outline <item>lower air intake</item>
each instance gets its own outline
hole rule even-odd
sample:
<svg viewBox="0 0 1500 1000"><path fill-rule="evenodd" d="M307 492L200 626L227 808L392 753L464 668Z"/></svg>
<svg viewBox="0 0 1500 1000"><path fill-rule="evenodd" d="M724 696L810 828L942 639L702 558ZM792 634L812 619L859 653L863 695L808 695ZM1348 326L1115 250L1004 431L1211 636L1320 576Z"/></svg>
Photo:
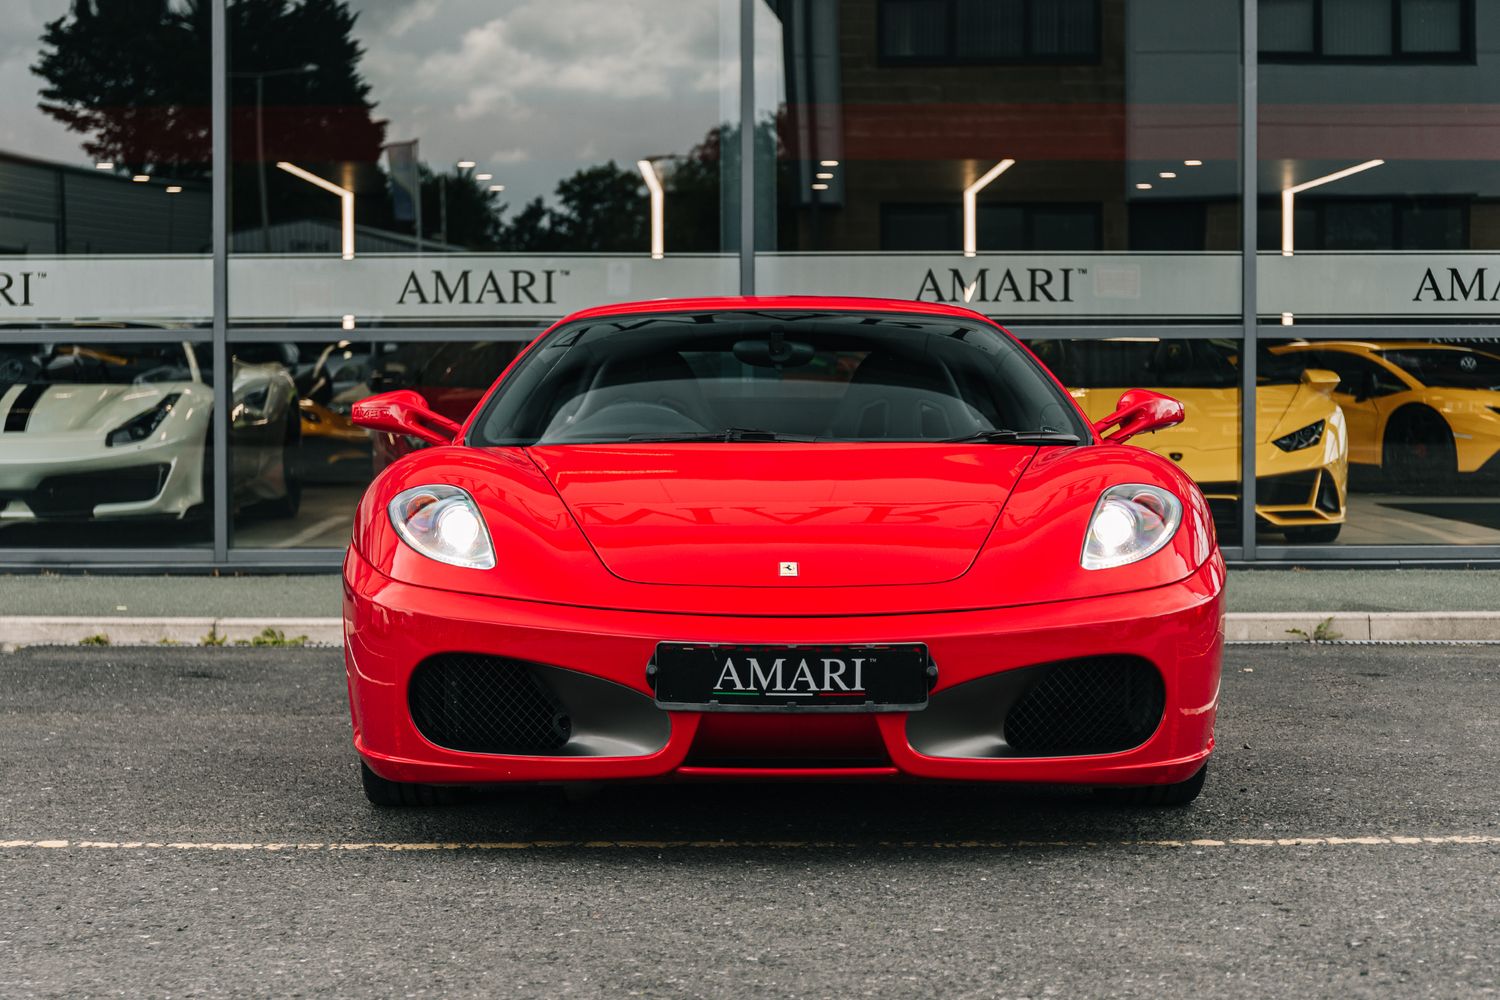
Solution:
<svg viewBox="0 0 1500 1000"><path fill-rule="evenodd" d="M1165 694L1162 677L1152 664L1136 657L1112 656L1066 661L1038 668L1039 677L1010 708L1004 724L1005 741L1020 756L1065 756L1110 753L1131 749L1144 743L1156 731L1164 712Z"/></svg>
<svg viewBox="0 0 1500 1000"><path fill-rule="evenodd" d="M563 705L527 662L475 654L440 654L421 663L413 673L408 692L411 715L419 732L433 744L458 751L503 754L556 754L569 740L573 724Z"/></svg>

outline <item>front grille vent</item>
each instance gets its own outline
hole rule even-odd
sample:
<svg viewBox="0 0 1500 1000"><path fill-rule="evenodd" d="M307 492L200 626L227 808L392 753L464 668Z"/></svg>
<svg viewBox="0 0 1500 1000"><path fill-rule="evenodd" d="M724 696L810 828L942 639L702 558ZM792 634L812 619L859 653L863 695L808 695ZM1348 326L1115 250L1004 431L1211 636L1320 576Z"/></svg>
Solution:
<svg viewBox="0 0 1500 1000"><path fill-rule="evenodd" d="M1136 657L1109 656L1066 661L1039 668L1040 676L1009 710L1004 725L1004 736L1011 749L1021 756L1065 756L1119 752L1141 745L1156 731L1164 712L1165 694L1162 677L1152 664Z"/></svg>
<svg viewBox="0 0 1500 1000"><path fill-rule="evenodd" d="M437 745L459 751L516 755L557 753L568 741L573 726L563 705L527 662L476 654L449 653L430 657L415 669L409 685L409 703L413 722L425 738Z"/></svg>
<svg viewBox="0 0 1500 1000"><path fill-rule="evenodd" d="M1257 504L1267 506L1291 506L1307 504L1311 500L1318 475L1318 470L1309 470L1280 476L1256 478Z"/></svg>

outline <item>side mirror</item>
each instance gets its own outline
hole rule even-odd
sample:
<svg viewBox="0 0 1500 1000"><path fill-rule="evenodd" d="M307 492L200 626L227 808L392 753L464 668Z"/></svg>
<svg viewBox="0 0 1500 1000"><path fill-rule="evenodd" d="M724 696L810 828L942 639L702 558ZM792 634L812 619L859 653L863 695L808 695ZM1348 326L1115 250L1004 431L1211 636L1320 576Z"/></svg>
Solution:
<svg viewBox="0 0 1500 1000"><path fill-rule="evenodd" d="M1144 389L1132 389L1121 395L1114 412L1094 424L1094 430L1111 443L1121 443L1138 434L1155 431L1181 423L1186 415L1181 402L1163 394ZM1116 427L1115 433L1106 436L1105 431Z"/></svg>
<svg viewBox="0 0 1500 1000"><path fill-rule="evenodd" d="M429 409L424 398L414 390L398 390L364 398L352 406L352 420L357 425L374 430L414 436L433 445L452 444L460 429L459 425Z"/></svg>
<svg viewBox="0 0 1500 1000"><path fill-rule="evenodd" d="M1300 378L1301 384L1329 396L1342 379L1336 372L1325 369L1310 368L1303 371Z"/></svg>

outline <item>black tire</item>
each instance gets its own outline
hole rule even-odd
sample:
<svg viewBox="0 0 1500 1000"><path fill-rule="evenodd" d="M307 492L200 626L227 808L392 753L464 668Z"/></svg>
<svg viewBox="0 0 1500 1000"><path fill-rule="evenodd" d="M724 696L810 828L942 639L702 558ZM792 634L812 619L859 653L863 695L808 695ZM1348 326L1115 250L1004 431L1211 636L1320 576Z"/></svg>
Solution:
<svg viewBox="0 0 1500 1000"><path fill-rule="evenodd" d="M1457 457L1455 440L1447 423L1439 414L1425 407L1407 407L1393 415L1387 426L1382 448L1382 468L1388 488L1402 492L1427 492L1451 485L1457 477Z"/></svg>
<svg viewBox="0 0 1500 1000"><path fill-rule="evenodd" d="M1289 544L1326 544L1336 541L1341 532L1342 524L1308 526L1283 528L1283 533L1286 540Z"/></svg>
<svg viewBox="0 0 1500 1000"><path fill-rule="evenodd" d="M456 797L453 790L445 787L422 784L391 781L380 776L371 770L367 764L361 761L361 777L364 793L369 802L378 807L391 807L432 806L452 803Z"/></svg>
<svg viewBox="0 0 1500 1000"><path fill-rule="evenodd" d="M1207 763L1193 775L1184 781L1172 784L1145 786L1112 786L1097 788L1096 793L1102 800L1115 805L1143 807L1180 807L1188 805L1198 797L1205 783L1208 767Z"/></svg>

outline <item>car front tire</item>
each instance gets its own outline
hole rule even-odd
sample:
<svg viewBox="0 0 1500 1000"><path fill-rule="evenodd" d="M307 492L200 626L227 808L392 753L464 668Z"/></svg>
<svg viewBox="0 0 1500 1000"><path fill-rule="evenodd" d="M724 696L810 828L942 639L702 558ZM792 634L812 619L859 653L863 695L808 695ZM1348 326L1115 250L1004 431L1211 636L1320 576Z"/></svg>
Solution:
<svg viewBox="0 0 1500 1000"><path fill-rule="evenodd" d="M1298 527L1291 527L1283 529L1284 537L1289 544L1325 544L1335 542L1340 535L1342 524L1332 524Z"/></svg>
<svg viewBox="0 0 1500 1000"><path fill-rule="evenodd" d="M1382 452L1382 467L1389 489L1400 492L1431 493L1450 485L1457 479L1457 462L1456 443L1449 425L1437 412L1420 406L1411 406L1398 411L1392 417L1386 429Z"/></svg>
<svg viewBox="0 0 1500 1000"><path fill-rule="evenodd" d="M380 807L395 807L430 806L448 804L456 799L452 789L440 786L394 781L379 776L361 760L361 779L365 796L371 804Z"/></svg>
<svg viewBox="0 0 1500 1000"><path fill-rule="evenodd" d="M1136 807L1180 807L1188 805L1197 798L1205 784L1208 768L1207 763L1193 775L1184 781L1170 784L1145 786L1111 786L1096 788L1096 795L1109 804Z"/></svg>

